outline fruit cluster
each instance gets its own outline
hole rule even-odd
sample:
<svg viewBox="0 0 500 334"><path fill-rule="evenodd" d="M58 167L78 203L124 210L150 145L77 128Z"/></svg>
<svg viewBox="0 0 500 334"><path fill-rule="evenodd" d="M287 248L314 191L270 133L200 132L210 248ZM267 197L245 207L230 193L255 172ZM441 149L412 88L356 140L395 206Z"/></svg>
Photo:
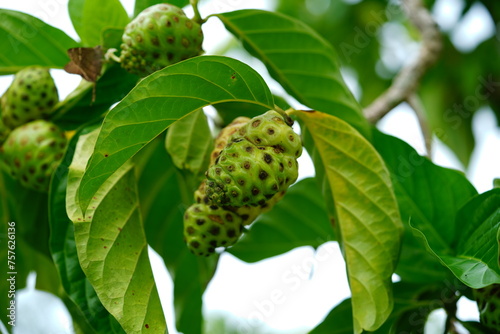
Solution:
<svg viewBox="0 0 500 334"><path fill-rule="evenodd" d="M203 33L200 25L186 16L182 9L170 4L157 4L144 10L126 26L122 39L120 59L122 67L132 73L142 76L146 76L167 66L188 58L199 55L202 51Z"/></svg>
<svg viewBox="0 0 500 334"><path fill-rule="evenodd" d="M1 99L0 146L0 155L3 168L14 178L18 180L24 187L43 192L48 192L51 175L64 154L67 141L63 131L54 124L46 120L50 116L59 100L57 89L48 69L36 66L32 66L19 71L11 84Z"/></svg>
<svg viewBox="0 0 500 334"><path fill-rule="evenodd" d="M217 247L228 247L234 244L242 234L244 225L250 224L258 215L271 209L284 195L286 190L298 178L298 168L297 159L302 153L302 141L278 112L272 110L252 119L239 117L222 130L215 143L215 147L211 155L211 163L206 173L206 178L195 193L195 203L184 214L184 237L189 249L196 255L208 256L214 253Z"/></svg>

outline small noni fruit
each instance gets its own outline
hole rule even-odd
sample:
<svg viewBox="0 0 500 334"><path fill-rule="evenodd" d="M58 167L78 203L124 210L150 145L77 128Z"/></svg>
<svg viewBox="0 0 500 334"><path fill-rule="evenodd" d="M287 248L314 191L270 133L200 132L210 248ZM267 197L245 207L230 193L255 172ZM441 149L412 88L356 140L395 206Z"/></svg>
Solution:
<svg viewBox="0 0 500 334"><path fill-rule="evenodd" d="M258 146L270 146L290 156L297 158L302 154L302 143L300 137L295 133L291 127L286 124L282 116L277 111L271 110L263 114L253 118L244 126L240 128L238 132L233 134L229 141L243 137Z"/></svg>
<svg viewBox="0 0 500 334"><path fill-rule="evenodd" d="M20 71L16 74L12 83L2 97L1 101L2 107L2 119L5 125L12 129L33 120L45 118L51 114L55 106L59 100L57 89L48 69L37 66L31 66Z"/></svg>
<svg viewBox="0 0 500 334"><path fill-rule="evenodd" d="M157 4L144 10L126 26L122 39L120 60L123 68L132 73L142 76L146 76L171 64L202 54L203 33L200 25L186 16L182 9L170 4Z"/></svg>
<svg viewBox="0 0 500 334"><path fill-rule="evenodd" d="M206 192L210 200L219 205L237 206L250 205L262 205L277 193L287 189L298 177L298 166L295 159L284 154L270 146L256 146L247 140L241 138L228 143L217 159L217 163L209 168L206 174L208 182Z"/></svg>
<svg viewBox="0 0 500 334"><path fill-rule="evenodd" d="M186 210L184 217L184 235L185 241L189 249L193 254L201 256L208 256L214 253L217 247L228 247L234 244L238 240L242 233L243 227L241 218L235 213L214 205L200 204L194 204Z"/></svg>
<svg viewBox="0 0 500 334"><path fill-rule="evenodd" d="M480 316L480 322L486 327L493 330L497 333L500 333L500 284L494 284L483 288L473 290L474 296L476 300Z"/></svg>
<svg viewBox="0 0 500 334"><path fill-rule="evenodd" d="M64 133L54 124L44 120L37 120L32 122L25 124L13 130L9 135L0 151L0 154L12 177L19 180L22 185L28 188L39 191L44 192L48 191L51 176L56 167L63 156L66 146L67 140Z"/></svg>
<svg viewBox="0 0 500 334"><path fill-rule="evenodd" d="M255 206L261 206L279 192L285 191L298 178L298 166L296 158L302 154L302 144L300 138L285 121L278 112L271 110L262 115L253 118L230 136L228 142L217 158L214 165L210 166L206 173L207 180L206 185L206 193L209 202L224 206L235 207L240 207L248 205Z"/></svg>

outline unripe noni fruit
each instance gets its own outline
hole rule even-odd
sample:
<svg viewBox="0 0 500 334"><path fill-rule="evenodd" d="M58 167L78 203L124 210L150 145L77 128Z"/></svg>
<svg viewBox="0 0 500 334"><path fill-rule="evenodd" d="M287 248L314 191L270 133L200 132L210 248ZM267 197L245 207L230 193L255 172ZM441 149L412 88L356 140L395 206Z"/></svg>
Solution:
<svg viewBox="0 0 500 334"><path fill-rule="evenodd" d="M486 327L493 330L496 333L500 333L500 284L494 284L483 288L473 290L474 297L476 300L480 316L480 322Z"/></svg>
<svg viewBox="0 0 500 334"><path fill-rule="evenodd" d="M52 112L59 99L57 89L48 69L37 66L32 66L19 71L15 76L13 81L1 99L2 108L2 120L6 126L12 129L33 120L47 118Z"/></svg>
<svg viewBox="0 0 500 334"><path fill-rule="evenodd" d="M169 65L198 55L202 53L203 32L200 25L186 16L182 9L170 4L158 4L147 8L126 26L122 39L120 60L123 68L132 73L142 76L146 76Z"/></svg>
<svg viewBox="0 0 500 334"><path fill-rule="evenodd" d="M31 189L43 192L47 192L49 188L50 179L53 172L63 156L66 146L67 140L63 132L57 126L50 122L43 120L38 120L25 124L15 129L10 133L1 149L0 154L12 177L19 180L22 185Z"/></svg>
<svg viewBox="0 0 500 334"><path fill-rule="evenodd" d="M233 212L214 205L200 204L194 204L187 209L184 215L184 235L185 241L189 249L193 254L201 256L208 256L215 253L215 249L219 247L228 247L234 244L238 240L242 233L243 227L241 218Z"/></svg>

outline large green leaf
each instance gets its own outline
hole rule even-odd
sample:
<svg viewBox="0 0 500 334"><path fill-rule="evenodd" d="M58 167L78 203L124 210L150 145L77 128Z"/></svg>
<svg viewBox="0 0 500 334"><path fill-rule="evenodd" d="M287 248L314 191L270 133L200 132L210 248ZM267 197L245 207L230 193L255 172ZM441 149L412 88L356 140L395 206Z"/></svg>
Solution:
<svg viewBox="0 0 500 334"><path fill-rule="evenodd" d="M89 209L82 213L76 196L76 192L87 162L93 150L98 134L97 130L87 135L80 136L73 161L69 167L66 201L66 208L68 216L74 224L74 234L80 265L103 305L118 321L127 333L166 333L166 324L149 261L147 244L140 213L133 165L129 163L122 166L103 185L95 195Z"/></svg>
<svg viewBox="0 0 500 334"><path fill-rule="evenodd" d="M426 234L442 244L447 245L453 237L453 222L456 213L461 206L477 193L474 188L462 173L437 166L427 159L421 156L409 145L405 142L377 131L373 132L374 145L382 156L391 173L392 178L402 218L405 223L405 236L400 259L396 272L406 281L423 283L443 280L449 273L432 254L427 251L419 238L415 237L408 223L421 227Z"/></svg>
<svg viewBox="0 0 500 334"><path fill-rule="evenodd" d="M291 187L283 199L270 211L260 216L252 225L249 231L244 234L237 244L230 248L229 252L244 261L249 262L255 262L284 253L296 247L309 245L317 247L328 241L335 240L334 231L330 223L323 198L316 182L312 177L300 181Z"/></svg>
<svg viewBox="0 0 500 334"><path fill-rule="evenodd" d="M285 88L287 92L303 104L313 109L334 115L346 121L352 125L364 135L368 135L370 130L360 107L342 79L336 53L332 46L313 30L299 20L277 13L259 10L240 10L216 15L224 24L229 31L241 40L245 49L264 63L272 77L276 80Z"/></svg>
<svg viewBox="0 0 500 334"><path fill-rule="evenodd" d="M393 191L389 172L375 149L351 126L337 117L319 112L300 112L294 112L305 125L312 138L321 157L331 190L340 234L338 238L341 243L346 262L352 296L355 332L359 333L363 330L375 330L381 326L390 314L393 306L391 277L398 259L401 235L403 229L396 200Z"/></svg>
<svg viewBox="0 0 500 334"><path fill-rule="evenodd" d="M260 105L264 111L273 107L272 95L263 79L250 67L234 59L216 56L202 56L189 59L158 71L144 79L114 108L106 116L92 156L83 176L77 195L80 207L84 211L99 188L114 172L145 145L176 121L194 111L211 104L232 101L238 101Z"/></svg>
<svg viewBox="0 0 500 334"><path fill-rule="evenodd" d="M59 272L60 279L73 307L69 307L75 322L87 333L125 333L114 317L109 314L100 301L94 289L85 275L79 263L74 234L74 227L66 213L66 193L68 169L75 152L75 147L80 134L86 134L82 132L73 137L68 146L67 153L55 173L51 186L49 201L49 212L51 232L50 241L50 246L54 262Z"/></svg>
<svg viewBox="0 0 500 334"><path fill-rule="evenodd" d="M141 211L143 215L148 242L163 258L174 283L174 305L177 329L184 333L197 334L202 332L203 323L202 308L202 296L206 286L214 273L218 257L202 258L197 257L190 253L183 240L183 211L193 202L193 190L186 186L182 173L176 169L164 146L164 136L159 136L134 158L139 176L138 180Z"/></svg>
<svg viewBox="0 0 500 334"><path fill-rule="evenodd" d="M394 308L387 320L380 328L370 333L385 334L392 333L396 334L403 333L423 333L424 327L428 314L433 310L443 306L440 300L440 294L443 290L442 288L433 294L425 291L428 287L400 282L394 285ZM352 306L351 299L346 299L334 308L320 324L309 333L312 334L351 334L354 332L352 318ZM407 323L411 324L409 328L404 328Z"/></svg>
<svg viewBox="0 0 500 334"><path fill-rule="evenodd" d="M24 13L0 8L0 75L10 74L15 73L25 67L32 65L37 65L55 68L62 68L69 60L67 53L67 49L78 46L78 43L73 40L62 31L49 25L34 17Z"/></svg>
<svg viewBox="0 0 500 334"><path fill-rule="evenodd" d="M187 172L189 172L196 176L204 173L208 166L210 158L210 153L213 148L213 143L209 126L204 112L201 109L181 119L175 123L169 128L166 139L166 148L171 157L176 167Z"/></svg>
<svg viewBox="0 0 500 334"><path fill-rule="evenodd" d="M129 21L128 15L119 0L108 0L104 1L98 0L70 0L68 4L69 14L74 27L81 39L83 45L93 47L101 44L101 33L107 28L122 28L126 26Z"/></svg>
<svg viewBox="0 0 500 334"><path fill-rule="evenodd" d="M500 227L500 189L494 189L472 199L459 210L456 215L456 222L450 220L449 237L445 239L443 235L438 238L433 234L429 234L425 227L416 222L411 223L426 241L429 248L464 284L477 289L493 284L500 284L500 268L498 264L498 256L499 252L497 234Z"/></svg>
<svg viewBox="0 0 500 334"><path fill-rule="evenodd" d="M136 16L142 11L147 8L156 4L163 3L169 3L174 5L178 7L183 7L189 4L189 0L170 0L166 1L162 0L136 0L135 2L134 13L134 17Z"/></svg>
<svg viewBox="0 0 500 334"><path fill-rule="evenodd" d="M57 125L66 130L72 130L78 128L84 124L91 123L98 119L115 103L122 99L135 85L138 79L135 75L130 74L119 66L115 64L106 69L105 73L98 80L95 87L95 101L93 101L93 92L94 86L92 83L82 80L81 84L61 102L56 106L52 120Z"/></svg>

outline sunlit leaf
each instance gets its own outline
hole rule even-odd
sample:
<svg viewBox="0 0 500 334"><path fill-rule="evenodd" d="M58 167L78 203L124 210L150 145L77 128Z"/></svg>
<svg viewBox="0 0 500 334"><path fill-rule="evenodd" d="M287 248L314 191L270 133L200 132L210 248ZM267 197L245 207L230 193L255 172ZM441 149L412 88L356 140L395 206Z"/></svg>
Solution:
<svg viewBox="0 0 500 334"><path fill-rule="evenodd" d="M389 172L375 149L350 125L336 117L319 112L300 112L294 112L307 127L321 157L331 190L340 232L340 240L346 262L352 296L355 332L359 333L363 330L374 330L380 327L391 313L393 305L391 277L398 259L402 227L398 207L393 191Z"/></svg>
<svg viewBox="0 0 500 334"><path fill-rule="evenodd" d="M76 192L89 157L94 147L99 132L95 131L87 135L81 136L76 148L75 156L69 169L66 202L67 213L74 225L75 242L81 267L105 308L116 318L126 332L143 333L165 333L166 324L149 261L147 244L140 213L133 165L129 163L122 166L105 182L93 198L90 208L83 213L77 201Z"/></svg>

